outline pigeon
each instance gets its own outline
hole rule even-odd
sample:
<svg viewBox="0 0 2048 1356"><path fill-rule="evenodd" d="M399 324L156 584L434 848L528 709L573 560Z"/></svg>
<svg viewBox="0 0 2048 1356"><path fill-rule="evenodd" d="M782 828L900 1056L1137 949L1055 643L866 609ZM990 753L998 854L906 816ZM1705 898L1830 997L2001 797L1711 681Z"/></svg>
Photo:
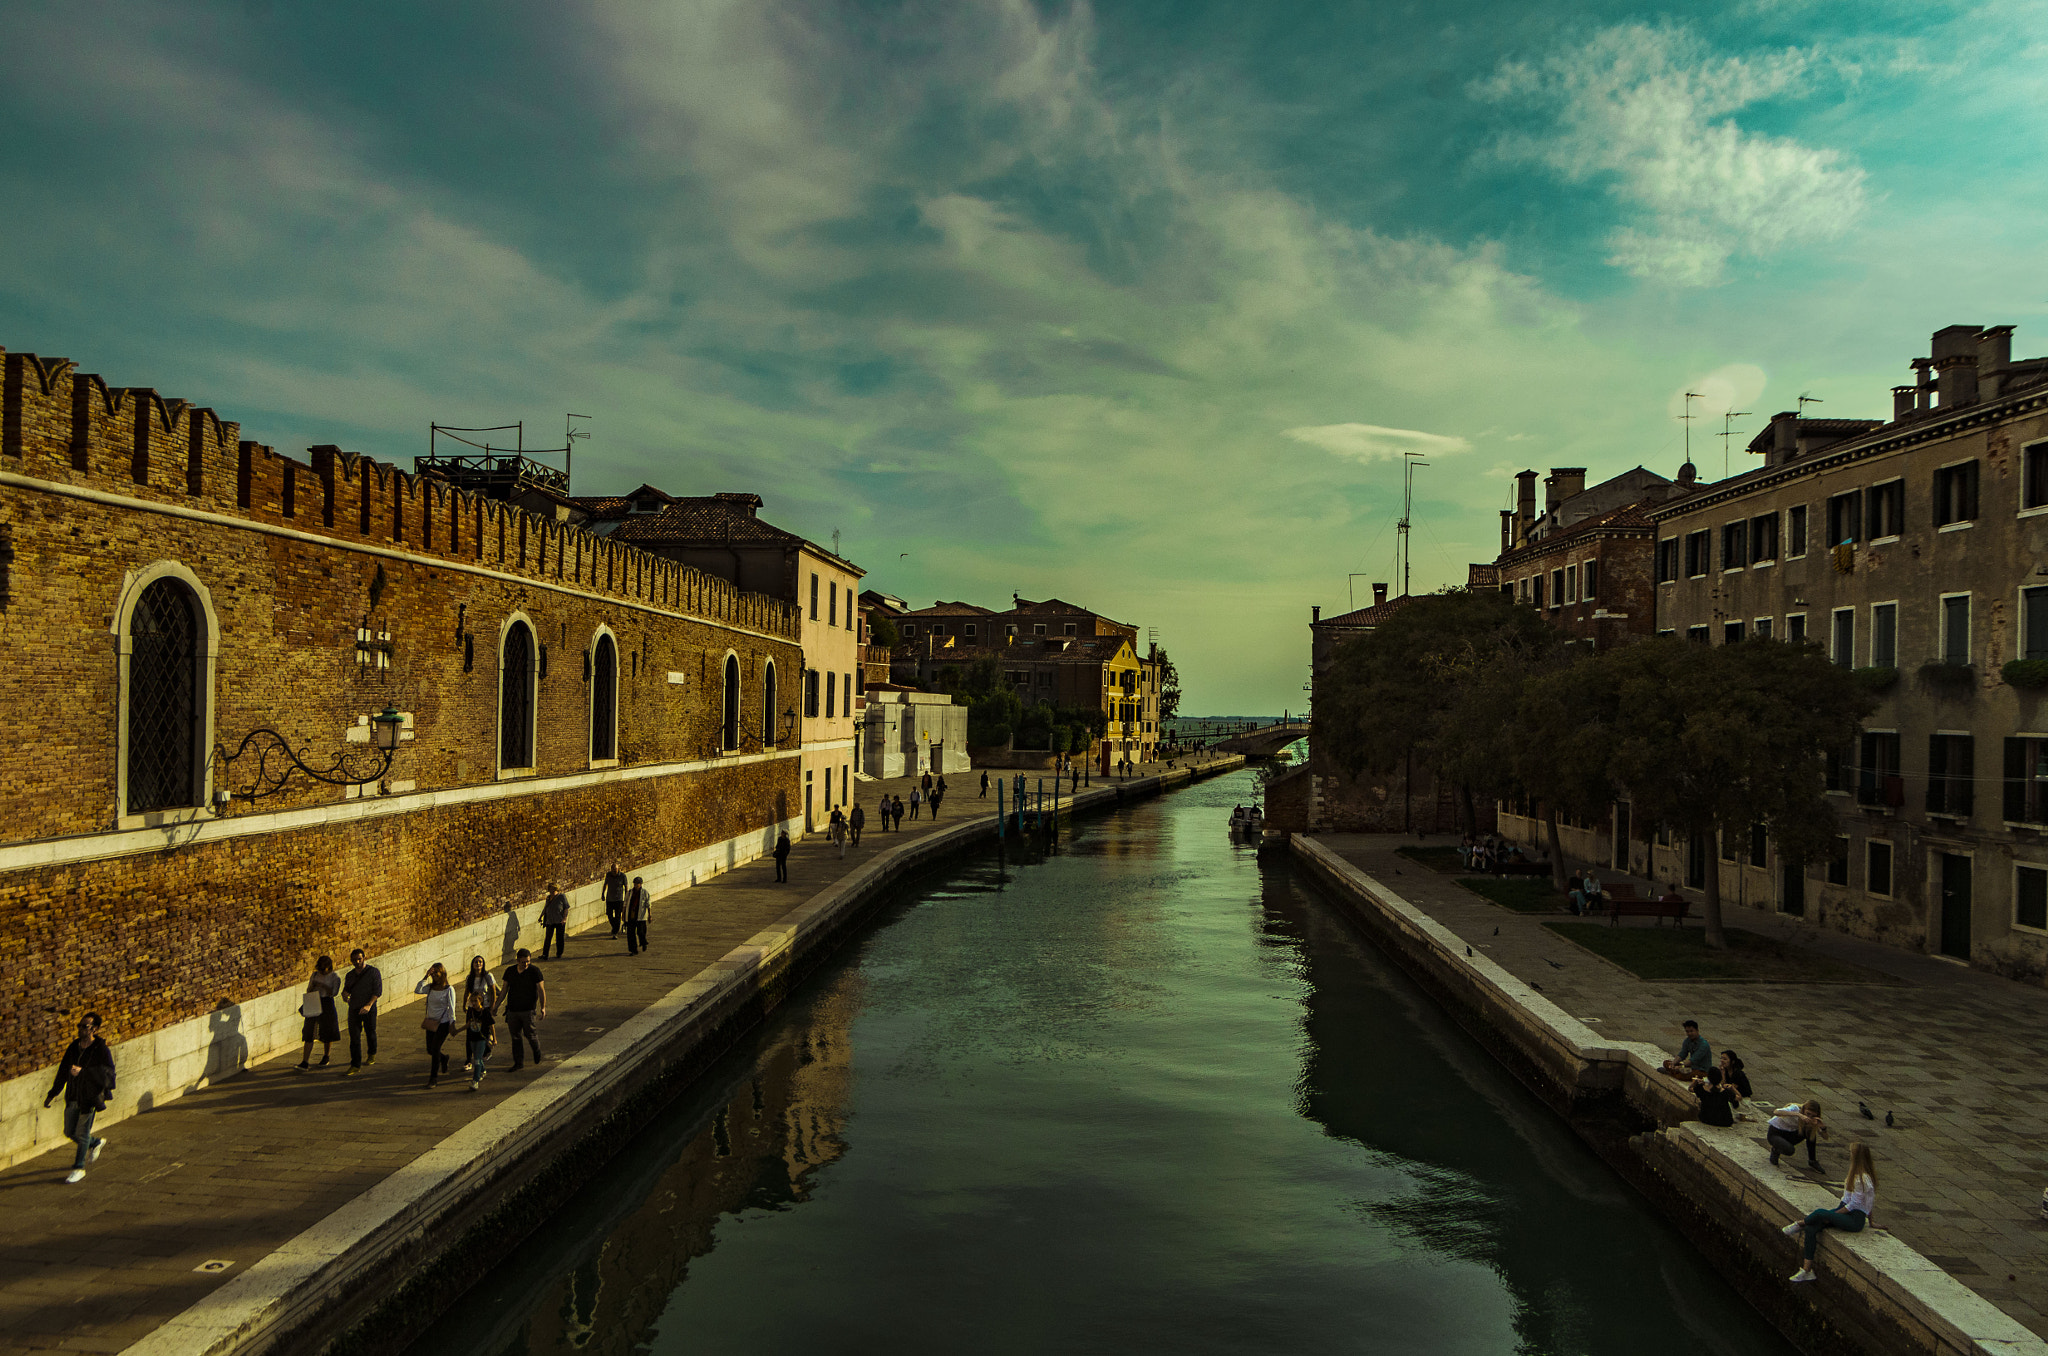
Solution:
<svg viewBox="0 0 2048 1356"><path fill-rule="evenodd" d="M1859 1101L1858 1105L1859 1109L1859 1113L1864 1119L1875 1120L1876 1118L1873 1112L1869 1109L1865 1103Z"/></svg>
<svg viewBox="0 0 2048 1356"><path fill-rule="evenodd" d="M1889 1129L1895 1125L1893 1113L1889 1110L1885 1114L1884 1119L1884 1123Z"/></svg>
<svg viewBox="0 0 2048 1356"><path fill-rule="evenodd" d="M1468 958L1473 956L1473 950L1469 945L1465 948L1465 952Z"/></svg>
<svg viewBox="0 0 2048 1356"><path fill-rule="evenodd" d="M1500 935L1500 930L1497 925L1493 931L1493 935L1496 936Z"/></svg>
<svg viewBox="0 0 2048 1356"><path fill-rule="evenodd" d="M1547 963L1555 969L1560 969L1565 968L1563 964L1545 957Z"/></svg>
<svg viewBox="0 0 2048 1356"><path fill-rule="evenodd" d="M1532 981L1530 987L1534 990L1540 992L1542 991L1542 987L1539 983Z"/></svg>

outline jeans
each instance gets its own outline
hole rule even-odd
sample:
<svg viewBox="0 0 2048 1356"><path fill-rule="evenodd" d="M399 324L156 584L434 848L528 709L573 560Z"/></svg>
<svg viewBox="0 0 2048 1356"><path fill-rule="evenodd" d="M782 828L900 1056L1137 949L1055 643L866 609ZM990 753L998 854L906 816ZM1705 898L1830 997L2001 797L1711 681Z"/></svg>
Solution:
<svg viewBox="0 0 2048 1356"><path fill-rule="evenodd" d="M95 1107L66 1101L64 1115L64 1129L66 1137L74 1140L78 1146L73 1167L77 1170L83 1170L89 1165L92 1147L102 1142L92 1137L91 1131L97 1112Z"/></svg>
<svg viewBox="0 0 2048 1356"><path fill-rule="evenodd" d="M854 845L858 845L859 840L864 824L855 824L850 827L850 833L851 841Z"/></svg>
<svg viewBox="0 0 2048 1356"><path fill-rule="evenodd" d="M636 955L649 949L647 923L645 919L629 921L626 925L626 931L629 953Z"/></svg>
<svg viewBox="0 0 2048 1356"><path fill-rule="evenodd" d="M470 1035L467 1041L467 1056L471 1066L473 1086L480 1082L483 1076L491 1045L489 1038L484 1036Z"/></svg>
<svg viewBox="0 0 2048 1356"><path fill-rule="evenodd" d="M522 1069L524 1060L524 1049L521 1044L522 1036L531 1050L533 1061L537 1064L543 1059L537 1037L535 1010L507 1010L506 1019L514 1070Z"/></svg>
<svg viewBox="0 0 2048 1356"><path fill-rule="evenodd" d="M1803 1140L1805 1144L1810 1165L1818 1168L1817 1142L1810 1136L1785 1131L1775 1126L1767 1126L1767 1140L1771 1148L1774 1162L1777 1156L1791 1154Z"/></svg>
<svg viewBox="0 0 2048 1356"><path fill-rule="evenodd" d="M349 1011L348 1024L351 1068L360 1068L363 1062L364 1045L367 1044L368 1059L374 1060L377 1053L377 1011L373 1008L359 1011L353 1010Z"/></svg>
<svg viewBox="0 0 2048 1356"><path fill-rule="evenodd" d="M549 957L549 947L552 942L555 948L555 955L564 957L566 948L566 928L564 924L547 924L544 931L543 944L540 954L542 959Z"/></svg>
<svg viewBox="0 0 2048 1356"><path fill-rule="evenodd" d="M1862 1210L1821 1210L1812 1211L1805 1220L1803 1257L1810 1263L1814 1257L1823 1231L1829 1227L1849 1232L1860 1232L1867 1223L1867 1215Z"/></svg>
<svg viewBox="0 0 2048 1356"><path fill-rule="evenodd" d="M611 935L615 938L621 935L621 928L624 916L624 905L622 901L607 901L606 908L606 916L611 928Z"/></svg>
<svg viewBox="0 0 2048 1356"><path fill-rule="evenodd" d="M429 1083L433 1083L447 1066L448 1058L443 1052L443 1046L452 1030L452 1023L444 1022L434 1029L426 1032L426 1045L429 1058Z"/></svg>

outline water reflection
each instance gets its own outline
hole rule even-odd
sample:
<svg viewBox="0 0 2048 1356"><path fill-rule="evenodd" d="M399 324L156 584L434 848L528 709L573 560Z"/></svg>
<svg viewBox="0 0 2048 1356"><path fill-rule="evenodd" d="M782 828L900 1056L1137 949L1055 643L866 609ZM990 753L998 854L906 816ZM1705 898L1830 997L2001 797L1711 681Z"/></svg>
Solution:
<svg viewBox="0 0 2048 1356"><path fill-rule="evenodd" d="M1223 820L1249 786L1226 778L1078 826L1048 855L1015 841L913 895L799 989L771 1020L601 1170L589 1189L414 1344L434 1356L710 1351L1215 1353L1293 1349L1399 1353L1782 1352L1786 1349L1570 1135L1274 859L1228 839Z"/></svg>

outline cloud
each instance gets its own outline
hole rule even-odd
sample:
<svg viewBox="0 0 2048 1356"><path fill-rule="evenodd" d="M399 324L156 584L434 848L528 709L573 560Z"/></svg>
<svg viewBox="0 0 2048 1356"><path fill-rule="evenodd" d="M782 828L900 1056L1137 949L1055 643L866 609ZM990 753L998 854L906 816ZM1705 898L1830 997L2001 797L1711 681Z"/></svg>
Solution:
<svg viewBox="0 0 2048 1356"><path fill-rule="evenodd" d="M1603 181L1634 218L1610 232L1608 262L1636 276L1692 287L1717 282L1735 255L1762 257L1784 249L1838 238L1866 208L1865 172L1837 151L1742 129L1731 115L1760 103L1808 93L1828 66L1812 52L1792 49L1746 57L1714 57L1683 29L1632 24L1603 29L1580 45L1534 61L1507 61L1472 88L1476 97L1529 110L1552 121L1548 131L1510 133L1495 149L1507 159L1544 165L1570 182Z"/></svg>
<svg viewBox="0 0 2048 1356"><path fill-rule="evenodd" d="M1674 417L1690 412L1713 420L1728 412L1751 406L1764 390L1768 379L1762 367L1747 363L1733 363L1690 380L1684 388L1672 392L1667 403L1667 412ZM1684 394L1689 391L1698 398L1688 409Z"/></svg>
<svg viewBox="0 0 2048 1356"><path fill-rule="evenodd" d="M1396 460L1409 452L1437 455L1461 453L1470 449L1471 443L1466 438L1359 423L1341 423L1329 425L1297 427L1284 430L1284 436L1324 450L1334 455L1367 464Z"/></svg>

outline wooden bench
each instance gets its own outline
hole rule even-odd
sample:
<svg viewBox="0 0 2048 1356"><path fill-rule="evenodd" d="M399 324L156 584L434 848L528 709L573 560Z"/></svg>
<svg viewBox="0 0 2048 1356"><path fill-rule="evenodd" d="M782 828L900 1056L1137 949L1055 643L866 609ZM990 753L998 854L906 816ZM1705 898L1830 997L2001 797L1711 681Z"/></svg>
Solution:
<svg viewBox="0 0 2048 1356"><path fill-rule="evenodd" d="M1681 897L1675 900L1648 900L1635 897L1623 899L1614 887L1608 886L1606 890L1611 925L1617 925L1622 916L1651 916L1661 919L1669 918L1681 927L1689 915L1689 901ZM1634 895L1634 889L1630 887L1630 896Z"/></svg>

